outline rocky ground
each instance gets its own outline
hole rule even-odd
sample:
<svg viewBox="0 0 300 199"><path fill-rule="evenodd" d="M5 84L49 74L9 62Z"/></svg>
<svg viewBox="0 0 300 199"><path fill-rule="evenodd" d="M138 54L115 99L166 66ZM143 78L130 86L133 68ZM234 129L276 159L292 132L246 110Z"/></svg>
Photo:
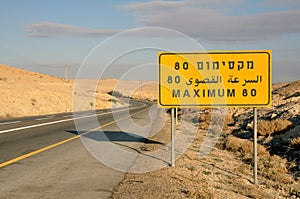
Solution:
<svg viewBox="0 0 300 199"><path fill-rule="evenodd" d="M197 135L186 152L176 160L176 167L166 167L160 170L141 174L127 173L125 178L113 195L113 198L223 198L300 198L300 185L299 181L300 171L300 103L300 81L290 83L278 84L273 86L273 108L258 109L258 185L253 185L253 109L228 109L224 117L224 110L213 114L211 109L195 110L189 113L188 119L189 123L197 126ZM165 129L150 139L165 143L160 146L146 143L141 149L139 153L145 153L156 150L170 142L169 129L170 124L166 123ZM198 151L205 142L207 135L212 135L218 137L216 144L208 155L202 157ZM180 129L181 121L176 127L178 133L183 133Z"/></svg>

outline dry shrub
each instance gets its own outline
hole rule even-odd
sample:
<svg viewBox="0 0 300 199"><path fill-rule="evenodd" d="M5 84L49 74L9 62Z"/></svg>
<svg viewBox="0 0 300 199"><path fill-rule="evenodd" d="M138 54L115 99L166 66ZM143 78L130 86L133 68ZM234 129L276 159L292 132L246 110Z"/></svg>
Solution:
<svg viewBox="0 0 300 199"><path fill-rule="evenodd" d="M292 123L292 122L288 120L277 119L273 121L272 122L274 126L274 133L280 133L289 129L290 127L291 129Z"/></svg>
<svg viewBox="0 0 300 199"><path fill-rule="evenodd" d="M259 172L261 175L277 182L285 183L289 183L293 180L292 177L293 176L288 175L287 163L286 159L282 159L282 158L276 155L273 155L267 158L263 158L259 157L258 162L258 168Z"/></svg>
<svg viewBox="0 0 300 199"><path fill-rule="evenodd" d="M211 119L211 114L206 112L202 114L200 114L199 121L199 128L202 129L208 129Z"/></svg>
<svg viewBox="0 0 300 199"><path fill-rule="evenodd" d="M114 90L112 91L107 92L107 94L115 97L126 97L119 91Z"/></svg>
<svg viewBox="0 0 300 199"><path fill-rule="evenodd" d="M207 111L207 112L200 114L199 119L199 128L201 129L205 129L206 131L210 125L214 126L227 127L228 124L232 124L233 123L233 119L231 115L226 114L225 116L221 113L212 113L211 111Z"/></svg>
<svg viewBox="0 0 300 199"><path fill-rule="evenodd" d="M270 135L274 132L274 129L270 121L260 121L262 122L258 122L257 129L258 134L263 136Z"/></svg>
<svg viewBox="0 0 300 199"><path fill-rule="evenodd" d="M36 99L32 98L31 101L31 103L34 107L36 105L37 101Z"/></svg>
<svg viewBox="0 0 300 199"><path fill-rule="evenodd" d="M287 130L292 127L292 122L289 121L289 120L275 119L277 120L268 121L264 121L258 122L257 131L259 135L263 136L275 134L278 134Z"/></svg>
<svg viewBox="0 0 300 199"><path fill-rule="evenodd" d="M250 156L247 154L253 154L253 142L252 142L248 140L238 138L233 136L229 136L226 141L226 142L225 146L227 150L237 153L239 153L245 157L246 155L246 157ZM269 153L264 146L258 144L257 151L258 155L264 156L268 156L269 154Z"/></svg>
<svg viewBox="0 0 300 199"><path fill-rule="evenodd" d="M258 170L259 174L270 179L275 181L278 182L286 183L291 182L292 179L290 175L286 174L288 173L288 169L286 167L286 159L283 159L276 155L271 156L264 146L263 146L259 144L257 145L258 165ZM225 146L227 150L231 151L241 156L244 162L253 164L253 142L235 137L233 136L229 136L226 140Z"/></svg>
<svg viewBox="0 0 300 199"><path fill-rule="evenodd" d="M296 137L298 138L292 138L294 139L290 140L290 147L296 149L296 150L300 150L300 137Z"/></svg>

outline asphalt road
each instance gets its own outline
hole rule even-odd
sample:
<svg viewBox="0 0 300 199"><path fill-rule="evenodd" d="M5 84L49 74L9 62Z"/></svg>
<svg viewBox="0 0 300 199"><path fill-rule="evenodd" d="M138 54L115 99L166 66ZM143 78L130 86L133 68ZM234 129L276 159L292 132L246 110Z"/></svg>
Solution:
<svg viewBox="0 0 300 199"><path fill-rule="evenodd" d="M74 123L80 126L81 129L85 129L84 135L89 135L89 132L97 129L101 129L105 132L114 132L119 131L115 121L120 121L125 122L133 118L138 123L148 123L148 112L151 104L133 101L130 107L129 112L131 116L128 117L128 108L120 108L112 110L99 110L92 112L69 113L19 118L0 121L0 198L105 198L109 198L124 176L123 172L117 171L102 164L91 155L81 142L78 130ZM126 141L127 148L133 149L141 144L141 139L139 138L129 140L119 135L111 138L118 142ZM99 125L95 126L92 120L97 118Z"/></svg>

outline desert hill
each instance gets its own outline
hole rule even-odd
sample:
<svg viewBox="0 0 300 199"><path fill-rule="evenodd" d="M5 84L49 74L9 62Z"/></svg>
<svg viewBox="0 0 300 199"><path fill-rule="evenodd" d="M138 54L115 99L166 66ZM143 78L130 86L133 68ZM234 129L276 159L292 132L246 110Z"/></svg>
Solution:
<svg viewBox="0 0 300 199"><path fill-rule="evenodd" d="M72 103L68 96L72 94L72 83L59 78L43 74L28 71L4 65L0 65L0 94L1 92L0 117L2 118L37 115L40 114L54 113L66 111L71 111Z"/></svg>
<svg viewBox="0 0 300 199"><path fill-rule="evenodd" d="M6 118L37 115L67 112L73 111L73 94L82 101L81 106L79 110L85 110L107 108L114 106L120 106L124 105L119 99L107 93L117 89L122 95L137 98L147 98L154 99L156 95L156 85L149 81L147 82L143 82L143 88L140 90L140 81L125 81L121 82L115 79L105 79L99 81L95 80L66 80L52 76L35 72L28 71L13 67L0 64L0 93L1 97L0 106L0 119ZM80 81L80 92L75 89L74 85L78 85Z"/></svg>

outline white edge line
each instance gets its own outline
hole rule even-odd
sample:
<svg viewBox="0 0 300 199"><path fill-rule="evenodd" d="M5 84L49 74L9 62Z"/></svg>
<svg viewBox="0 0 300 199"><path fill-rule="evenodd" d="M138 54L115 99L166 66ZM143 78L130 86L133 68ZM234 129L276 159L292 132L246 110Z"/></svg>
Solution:
<svg viewBox="0 0 300 199"><path fill-rule="evenodd" d="M111 111L107 113L104 113L91 115L80 117L67 119L61 120L50 122L38 124L32 125L21 127L10 129L0 131L0 135L1 134L9 132L21 130L37 127L49 125L59 123L70 121L77 119L82 119L91 117L95 116L99 116L109 114L113 112ZM114 111L115 113L119 112L126 111L126 109L121 109L123 110L115 111ZM136 109L141 107L135 107L133 108L128 108L131 109Z"/></svg>
<svg viewBox="0 0 300 199"><path fill-rule="evenodd" d="M68 117L73 117L73 115L66 115L61 117L65 118Z"/></svg>
<svg viewBox="0 0 300 199"><path fill-rule="evenodd" d="M0 123L0 125L4 125L18 123L22 121L13 121L11 122L6 122Z"/></svg>
<svg viewBox="0 0 300 199"><path fill-rule="evenodd" d="M39 121L40 120L50 119L46 117L47 118L36 118L35 120Z"/></svg>

